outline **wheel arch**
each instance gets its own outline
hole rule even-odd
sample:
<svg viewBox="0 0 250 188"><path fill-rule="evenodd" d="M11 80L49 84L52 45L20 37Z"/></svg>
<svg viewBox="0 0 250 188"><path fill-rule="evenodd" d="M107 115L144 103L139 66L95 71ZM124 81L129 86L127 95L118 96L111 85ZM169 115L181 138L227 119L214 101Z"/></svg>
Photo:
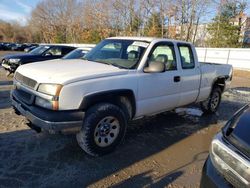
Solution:
<svg viewBox="0 0 250 188"><path fill-rule="evenodd" d="M220 76L214 79L213 82L211 90L211 93L215 87L219 87L221 90L221 92L223 92L225 88L226 84L226 80L230 77L227 75L223 75L225 76Z"/></svg>
<svg viewBox="0 0 250 188"><path fill-rule="evenodd" d="M99 92L84 96L81 102L79 109L83 110L87 110L90 107L98 103L107 102L118 106L122 108L126 112L129 117L129 119L131 119L135 116L136 110L136 101L135 96L133 91L129 89L119 89L115 90L103 91Z"/></svg>

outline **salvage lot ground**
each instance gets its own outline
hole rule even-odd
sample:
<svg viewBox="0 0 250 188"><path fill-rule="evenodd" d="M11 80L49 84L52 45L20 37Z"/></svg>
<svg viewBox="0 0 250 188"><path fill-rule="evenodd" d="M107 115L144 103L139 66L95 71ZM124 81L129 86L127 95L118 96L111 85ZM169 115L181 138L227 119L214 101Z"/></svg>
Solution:
<svg viewBox="0 0 250 188"><path fill-rule="evenodd" d="M223 101L217 114L213 115L202 116L190 115L183 113L178 114L170 112L130 123L124 143L113 153L100 158L96 158L90 157L83 152L77 144L74 135L51 135L44 133L37 134L26 126L24 119L20 116L15 115L10 105L9 92L12 86L12 80L5 77L4 72L0 67L0 187L67 187L71 186L80 187L88 186L93 187L191 187L199 187L199 183L203 164L208 154L210 142L215 133L219 130L232 115L239 108L250 101L250 72L235 71L232 88L223 95ZM199 106L194 106L191 108L196 108Z"/></svg>

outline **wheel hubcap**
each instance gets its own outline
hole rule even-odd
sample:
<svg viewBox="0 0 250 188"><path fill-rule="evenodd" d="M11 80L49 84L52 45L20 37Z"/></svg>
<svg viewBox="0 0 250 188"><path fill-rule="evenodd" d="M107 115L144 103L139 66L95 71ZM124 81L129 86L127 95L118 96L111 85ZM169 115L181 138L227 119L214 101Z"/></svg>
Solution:
<svg viewBox="0 0 250 188"><path fill-rule="evenodd" d="M120 130L120 126L119 122L116 118L112 116L108 116L108 117L103 118L97 125L94 132L94 139L96 144L101 147L106 147L110 145L114 142L118 135Z"/></svg>
<svg viewBox="0 0 250 188"><path fill-rule="evenodd" d="M212 109L216 109L217 105L218 107L219 101L219 94L218 93L214 93L214 95L212 97L211 101L211 105Z"/></svg>

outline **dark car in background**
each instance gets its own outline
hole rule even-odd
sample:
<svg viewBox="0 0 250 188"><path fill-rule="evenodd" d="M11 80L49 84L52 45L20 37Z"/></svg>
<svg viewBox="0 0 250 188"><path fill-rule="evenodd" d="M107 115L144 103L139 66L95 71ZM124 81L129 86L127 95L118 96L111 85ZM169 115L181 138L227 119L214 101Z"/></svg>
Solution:
<svg viewBox="0 0 250 188"><path fill-rule="evenodd" d="M4 50L4 43L0 43L0 50Z"/></svg>
<svg viewBox="0 0 250 188"><path fill-rule="evenodd" d="M0 50L7 50L7 46L10 44L6 42L2 42L1 44L0 42Z"/></svg>
<svg viewBox="0 0 250 188"><path fill-rule="evenodd" d="M222 130L214 138L212 142L210 152L208 157L203 168L201 183L201 187L237 187L241 188L250 187L250 108L248 104L242 108L230 119Z"/></svg>
<svg viewBox="0 0 250 188"><path fill-rule="evenodd" d="M25 51L26 53L31 51L39 46L38 44L33 44L29 46L24 49L24 53Z"/></svg>
<svg viewBox="0 0 250 188"><path fill-rule="evenodd" d="M30 48L34 49L36 46L37 48L38 44L26 43L22 44L17 44L13 46L11 50L16 51L25 51L26 48ZM33 48L31 47L35 47ZM30 49L29 51L31 51Z"/></svg>
<svg viewBox="0 0 250 188"><path fill-rule="evenodd" d="M69 53L62 58L63 59L77 59L81 58L91 50L88 48L78 48L74 50Z"/></svg>
<svg viewBox="0 0 250 188"><path fill-rule="evenodd" d="M23 51L27 48L31 49L29 51L30 51L36 47L40 46L39 45L35 43L13 43L7 42L4 42L0 43L0 50L11 51L9 50L16 51ZM28 50L26 51L27 53L28 51Z"/></svg>
<svg viewBox="0 0 250 188"><path fill-rule="evenodd" d="M4 56L2 59L2 65L7 72L7 75L14 73L18 66L29 63L35 62L48 60L57 59L61 58L70 52L75 49L75 47L59 45L41 45L28 53L18 54Z"/></svg>
<svg viewBox="0 0 250 188"><path fill-rule="evenodd" d="M24 51L25 48L29 46L26 44L17 44L15 45L10 49L13 51Z"/></svg>
<svg viewBox="0 0 250 188"><path fill-rule="evenodd" d="M8 51L13 49L11 48L17 45L16 44L16 43L4 43L3 47L4 45L4 49L2 49Z"/></svg>

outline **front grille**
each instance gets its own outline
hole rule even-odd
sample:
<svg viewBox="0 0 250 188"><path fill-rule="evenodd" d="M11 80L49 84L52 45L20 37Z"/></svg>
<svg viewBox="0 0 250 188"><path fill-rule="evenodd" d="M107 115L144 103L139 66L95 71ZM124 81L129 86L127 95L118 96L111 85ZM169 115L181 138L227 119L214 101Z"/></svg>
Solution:
<svg viewBox="0 0 250 188"><path fill-rule="evenodd" d="M24 76L21 74L17 72L16 71L15 78L15 79L23 85L33 89L35 89L35 87L37 83L36 81L25 76Z"/></svg>
<svg viewBox="0 0 250 188"><path fill-rule="evenodd" d="M31 104L32 102L32 95L31 94L26 92L22 90L18 90L18 88L16 91L19 99L28 104Z"/></svg>

